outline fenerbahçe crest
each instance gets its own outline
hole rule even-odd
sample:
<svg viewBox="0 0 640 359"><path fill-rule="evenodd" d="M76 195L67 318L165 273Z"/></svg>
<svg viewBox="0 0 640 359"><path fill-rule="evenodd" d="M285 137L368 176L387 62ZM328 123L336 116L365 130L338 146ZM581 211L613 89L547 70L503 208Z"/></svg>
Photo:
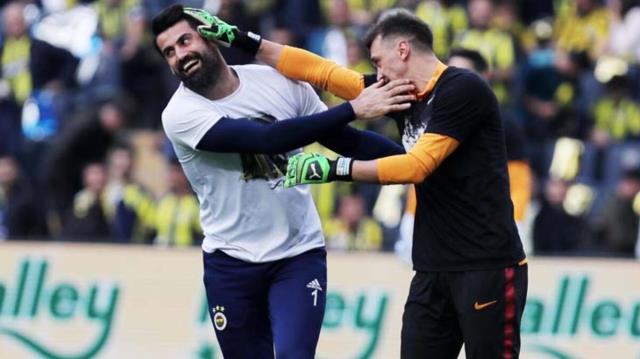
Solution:
<svg viewBox="0 0 640 359"><path fill-rule="evenodd" d="M217 307L212 308L213 316L213 323L215 328L219 331L221 331L225 329L227 325L227 319L224 313L224 307L219 306L215 306Z"/></svg>

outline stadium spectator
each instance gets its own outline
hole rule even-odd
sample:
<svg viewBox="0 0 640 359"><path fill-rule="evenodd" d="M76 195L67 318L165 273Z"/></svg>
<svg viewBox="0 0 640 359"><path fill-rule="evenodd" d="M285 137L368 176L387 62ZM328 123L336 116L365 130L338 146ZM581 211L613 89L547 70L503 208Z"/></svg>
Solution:
<svg viewBox="0 0 640 359"><path fill-rule="evenodd" d="M111 225L115 241L126 243L150 243L153 236L155 224L155 205L153 196L139 183L133 179L134 156L132 147L126 143L116 143L109 151L107 162L109 180L105 191L108 205L106 215Z"/></svg>
<svg viewBox="0 0 640 359"><path fill-rule="evenodd" d="M75 193L80 189L83 169L87 163L96 162L103 162L109 149L116 141L127 120L127 101L122 98L114 98L95 108L83 109L69 120L69 124L53 139L44 164L45 181L50 199L50 208L52 212L54 225L53 231L57 230L54 224L68 212Z"/></svg>
<svg viewBox="0 0 640 359"><path fill-rule="evenodd" d="M605 8L600 5L598 0L571 0L566 2L566 6L560 9L556 16L554 24L554 41L558 50L565 53L576 53L585 52L594 60L598 58L605 48L605 43L608 37L609 25L609 14Z"/></svg>
<svg viewBox="0 0 640 359"><path fill-rule="evenodd" d="M558 178L552 177L547 180L544 189L544 196L541 202L541 207L534 220L532 231L533 245L534 253L538 255L568 255L580 253L584 253L588 248L591 240L591 234L583 213L577 213L571 214L567 212L566 205L567 191L569 187L569 183Z"/></svg>
<svg viewBox="0 0 640 359"><path fill-rule="evenodd" d="M537 45L529 54L524 67L524 96L523 100L527 116L526 123L527 135L535 140L551 139L564 135L572 135L575 131L561 129L567 126L571 127L574 125L563 125L563 119L567 118L566 113L574 112L572 107L577 95L577 87L575 79L580 71L578 56L570 57L563 56L557 57L551 41L551 26L547 20L540 20L533 23L531 27L537 41Z"/></svg>
<svg viewBox="0 0 640 359"><path fill-rule="evenodd" d="M417 16L428 24L432 29L434 37L434 51L437 56L443 58L447 57L449 54L450 47L454 40L460 36L468 27L468 20L465 8L454 1L450 0L428 0L426 1L421 1L416 8L415 12Z"/></svg>
<svg viewBox="0 0 640 359"><path fill-rule="evenodd" d="M346 251L377 251L381 250L383 242L383 235L381 226L373 219L367 216L363 198L358 194L351 194L340 198L336 216L332 219L324 226L328 249Z"/></svg>
<svg viewBox="0 0 640 359"><path fill-rule="evenodd" d="M9 123L1 125L10 137L5 140L12 151L20 151L16 158L21 161L25 175L34 180L39 176L44 154L47 148L47 139L56 133L65 114L62 108L67 95L64 90L74 87L76 83L75 72L79 61L66 50L53 46L46 42L34 38L29 32L25 17L25 2L15 1L7 4L2 10L3 40L0 44L0 92L4 92L0 97L3 103L0 110ZM27 141L22 141L23 137L12 124L16 117L15 106L21 111L23 106L28 99L29 108L22 124Z"/></svg>
<svg viewBox="0 0 640 359"><path fill-rule="evenodd" d="M608 40L608 53L625 60L629 62L629 73L631 89L631 95L636 101L640 101L640 1L636 0L613 0L607 2L609 8L611 20L610 25L610 36Z"/></svg>
<svg viewBox="0 0 640 359"><path fill-rule="evenodd" d="M500 103L505 104L512 99L508 95L509 87L513 77L516 58L516 53L512 37L507 33L501 30L492 23L492 19L495 9L492 0L470 0L468 4L469 24L471 28L461 33L455 42L454 47L473 49L480 52L489 63L493 89Z"/></svg>
<svg viewBox="0 0 640 359"><path fill-rule="evenodd" d="M613 54L636 64L640 64L640 1L636 0L607 0L610 17L610 23L608 45L609 50Z"/></svg>
<svg viewBox="0 0 640 359"><path fill-rule="evenodd" d="M156 237L153 244L164 246L183 247L195 246L200 245L202 237L202 230L200 225L198 200L194 194L182 169L178 161L169 163L167 176L169 185L169 192L158 201L155 222Z"/></svg>
<svg viewBox="0 0 640 359"><path fill-rule="evenodd" d="M639 216L634 207L639 205L636 201L637 197L640 192L640 168L632 168L625 169L623 175L618 184L614 193L605 204L603 210L602 221L597 225L596 229L599 235L597 240L597 248L605 255L633 257L638 236Z"/></svg>
<svg viewBox="0 0 640 359"><path fill-rule="evenodd" d="M396 4L397 0L347 0L349 7L351 10L351 22L355 24L356 26L365 27L369 26L383 11L390 8ZM324 8L327 8L331 0L322 0Z"/></svg>
<svg viewBox="0 0 640 359"><path fill-rule="evenodd" d="M530 31L529 26L518 15L519 7L523 5L519 2L500 0L494 0L496 4L495 7L495 12L492 20L492 24L499 29L509 34L512 38L516 54L516 62L514 70L519 66L526 55L535 45L535 38ZM514 79L518 72L514 71Z"/></svg>
<svg viewBox="0 0 640 359"><path fill-rule="evenodd" d="M116 81L115 86L119 86L125 78L122 67L126 66L127 62L132 60L142 48L145 29L144 12L138 0L96 0L93 5L98 15L99 25L99 34L103 44L102 51L104 56L110 58L114 65L111 72L107 74Z"/></svg>
<svg viewBox="0 0 640 359"><path fill-rule="evenodd" d="M1 58L2 80L7 83L13 98L21 106L33 91L46 89L55 91L66 86L73 86L75 82L75 72L78 60L67 51L53 46L43 41L38 40L30 36L24 16L24 2L15 1L8 4L2 9L3 21L3 41L0 48Z"/></svg>
<svg viewBox="0 0 640 359"><path fill-rule="evenodd" d="M607 147L610 143L621 142L627 140L640 139L640 105L631 98L629 92L629 78L626 76L614 76L606 85L606 94L598 100L594 107L592 112L593 120L592 140L595 145L602 148Z"/></svg>
<svg viewBox="0 0 640 359"><path fill-rule="evenodd" d="M105 165L100 162L92 162L85 165L82 170L83 188L74 196L73 203L71 210L66 213L65 219L62 223L62 229L60 239L70 241L93 242L108 242L112 241L112 235L106 214L108 206L105 190L107 182L107 175Z"/></svg>
<svg viewBox="0 0 640 359"><path fill-rule="evenodd" d="M106 67L101 78L96 81L102 83L109 83L112 88L107 94L112 95L123 91L136 102L136 116L131 119L129 126L133 127L154 128L159 127L159 120L164 102L170 97L170 84L166 84L167 76L163 76L163 65L149 40L145 11L140 0L96 0L94 6L99 16L99 34L103 42L102 51L102 60Z"/></svg>
<svg viewBox="0 0 640 359"><path fill-rule="evenodd" d="M21 176L18 164L14 158L4 155L0 157L0 239L44 239L47 234L44 218L44 213L33 188L28 181L28 180Z"/></svg>
<svg viewBox="0 0 640 359"><path fill-rule="evenodd" d="M523 105L523 125L528 144L532 168L539 178L545 178L547 174L545 159L545 154L547 143L555 138L566 136L577 138L581 138L586 130L586 122L581 117L578 112L576 103L580 93L578 77L583 70L586 59L576 54L570 56L558 55L553 48L551 24L546 20L540 20L533 23L531 27L536 39L536 46L529 54L522 69L523 87L521 101Z"/></svg>

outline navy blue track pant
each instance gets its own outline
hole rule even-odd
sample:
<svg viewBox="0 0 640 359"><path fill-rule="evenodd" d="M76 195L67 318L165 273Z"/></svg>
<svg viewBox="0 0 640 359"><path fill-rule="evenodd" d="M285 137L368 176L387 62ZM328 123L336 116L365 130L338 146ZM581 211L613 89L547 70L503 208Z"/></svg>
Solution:
<svg viewBox="0 0 640 359"><path fill-rule="evenodd" d="M275 358L281 359L292 358L299 359L314 358L325 309L326 287L326 252L324 248L309 250L297 256L267 263L249 263L231 257L220 251L209 253L204 252L204 281L209 307L209 311L224 358L229 359L237 359Z"/></svg>

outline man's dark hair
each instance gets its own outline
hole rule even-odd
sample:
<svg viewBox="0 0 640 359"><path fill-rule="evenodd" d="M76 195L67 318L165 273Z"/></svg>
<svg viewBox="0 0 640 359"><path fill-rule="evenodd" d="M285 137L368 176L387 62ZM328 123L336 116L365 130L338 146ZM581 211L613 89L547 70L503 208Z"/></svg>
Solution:
<svg viewBox="0 0 640 359"><path fill-rule="evenodd" d="M184 13L183 6L179 4L176 4L166 8L152 19L151 28L154 35L154 44L157 50L162 54L155 41L158 35L182 20L186 20L193 29L197 30L198 25L202 25L192 17Z"/></svg>
<svg viewBox="0 0 640 359"><path fill-rule="evenodd" d="M473 67L476 72L481 73L487 72L489 68L488 63L484 57L481 53L475 50L464 48L458 48L451 51L449 55L449 59L456 57L461 57L471 61Z"/></svg>
<svg viewBox="0 0 640 359"><path fill-rule="evenodd" d="M126 140L120 139L115 142L109 149L109 155L114 152L120 150L125 151L131 154L135 153L134 152L134 149L130 142Z"/></svg>
<svg viewBox="0 0 640 359"><path fill-rule="evenodd" d="M414 15L405 11L396 11L386 15L383 14L380 19L368 32L365 38L365 45L370 49L372 43L379 34L382 38L386 38L390 36L407 36L412 46L423 51L432 51L433 45L433 35L431 30L427 24Z"/></svg>

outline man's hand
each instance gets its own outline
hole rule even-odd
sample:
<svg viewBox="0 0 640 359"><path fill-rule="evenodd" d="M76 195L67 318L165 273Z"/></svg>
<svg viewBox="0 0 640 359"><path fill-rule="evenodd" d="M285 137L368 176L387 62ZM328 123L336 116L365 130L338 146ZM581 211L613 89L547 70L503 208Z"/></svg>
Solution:
<svg viewBox="0 0 640 359"><path fill-rule="evenodd" d="M352 181L351 173L353 162L352 158L341 157L336 160L331 160L321 154L315 153L300 153L289 158L288 162L287 173L285 178L284 187L287 188L302 184L312 184L332 182L336 180L345 181Z"/></svg>
<svg viewBox="0 0 640 359"><path fill-rule="evenodd" d="M261 36L250 32L245 32L240 30L235 26L227 23L223 21L216 16L212 15L205 10L193 8L184 8L184 13L203 23L196 28L198 32L203 38L214 41L219 44L226 47L233 47L238 48L254 56L259 51L261 40Z"/></svg>
<svg viewBox="0 0 640 359"><path fill-rule="evenodd" d="M184 13L203 23L196 28L199 34L206 39L213 40L226 47L230 47L236 37L235 33L238 27L230 25L204 10L195 8L187 8L184 8Z"/></svg>
<svg viewBox="0 0 640 359"><path fill-rule="evenodd" d="M331 165L329 159L322 155L317 153L300 153L289 158L288 163L286 178L285 177L284 187L287 188L302 184L325 183L330 182L329 176Z"/></svg>
<svg viewBox="0 0 640 359"><path fill-rule="evenodd" d="M384 84L380 81L364 89L357 98L350 102L357 117L361 119L374 119L384 115L390 112L400 111L409 109L411 105L410 101L415 101L416 97L413 93L416 87L408 80L403 79L401 80L394 80Z"/></svg>

